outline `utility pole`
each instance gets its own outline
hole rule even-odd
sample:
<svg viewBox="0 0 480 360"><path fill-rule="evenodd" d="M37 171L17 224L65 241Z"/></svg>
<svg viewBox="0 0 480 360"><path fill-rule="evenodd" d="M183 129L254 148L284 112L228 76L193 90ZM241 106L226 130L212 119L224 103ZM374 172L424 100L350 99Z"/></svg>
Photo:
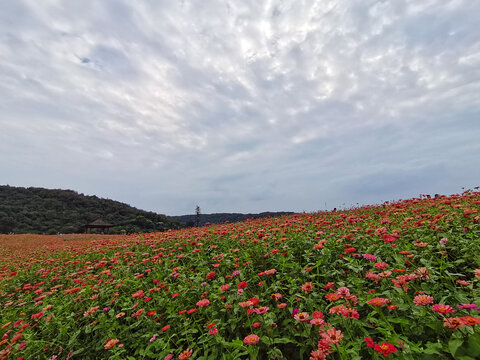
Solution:
<svg viewBox="0 0 480 360"><path fill-rule="evenodd" d="M197 227L198 227L200 223L200 219L201 211L200 207L197 205L195 209L195 222Z"/></svg>

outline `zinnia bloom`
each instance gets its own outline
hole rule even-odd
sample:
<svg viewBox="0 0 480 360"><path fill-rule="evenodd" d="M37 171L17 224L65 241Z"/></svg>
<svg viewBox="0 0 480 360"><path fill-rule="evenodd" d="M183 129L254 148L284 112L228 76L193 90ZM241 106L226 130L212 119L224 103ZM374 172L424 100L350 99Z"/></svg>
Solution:
<svg viewBox="0 0 480 360"><path fill-rule="evenodd" d="M209 305L210 305L210 301L207 299L203 299L201 300L200 300L195 304L199 307L205 307Z"/></svg>
<svg viewBox="0 0 480 360"><path fill-rule="evenodd" d="M323 324L324 322L324 320L320 318L312 318L314 319L310 320L310 324L319 326Z"/></svg>
<svg viewBox="0 0 480 360"><path fill-rule="evenodd" d="M372 338L365 337L364 339L367 345L367 347L372 348L375 346L374 342Z"/></svg>
<svg viewBox="0 0 480 360"><path fill-rule="evenodd" d="M375 345L374 350L375 350L381 353L385 356L388 357L390 353L395 353L397 352L397 348L393 345L389 343L383 342L380 346L380 344Z"/></svg>
<svg viewBox="0 0 480 360"><path fill-rule="evenodd" d="M456 317L453 317L449 318L444 318L444 326L454 330L458 329L464 326L465 326L460 319L461 318Z"/></svg>
<svg viewBox="0 0 480 360"><path fill-rule="evenodd" d="M376 260L376 257L374 255L366 253L367 254L363 254L363 257L367 260L373 262L377 261Z"/></svg>
<svg viewBox="0 0 480 360"><path fill-rule="evenodd" d="M313 282L308 282L302 285L302 291L307 292L312 292L314 287L312 283Z"/></svg>
<svg viewBox="0 0 480 360"><path fill-rule="evenodd" d="M475 304L460 304L462 305L458 305L458 308L462 309L475 310L479 310L478 306Z"/></svg>
<svg viewBox="0 0 480 360"><path fill-rule="evenodd" d="M269 308L264 306L262 306L254 310L256 314L261 315L266 314L268 312Z"/></svg>
<svg viewBox="0 0 480 360"><path fill-rule="evenodd" d="M271 295L273 297L271 298L277 301L281 299L282 298L282 294L278 293L275 293Z"/></svg>
<svg viewBox="0 0 480 360"><path fill-rule="evenodd" d="M253 334L249 334L251 335L247 335L244 339L244 343L247 345L251 345L256 344L259 340L260 339L257 335Z"/></svg>
<svg viewBox="0 0 480 360"><path fill-rule="evenodd" d="M144 291L142 290L138 290L136 293L132 294L132 298L143 298L144 296Z"/></svg>
<svg viewBox="0 0 480 360"><path fill-rule="evenodd" d="M432 310L433 310L440 314L446 314L455 312L455 311L451 306L442 304L436 304L432 306Z"/></svg>
<svg viewBox="0 0 480 360"><path fill-rule="evenodd" d="M432 304L434 300L434 298L428 295L423 295L417 295L413 300L413 301L415 304L420 306L421 305L425 306L426 305Z"/></svg>
<svg viewBox="0 0 480 360"><path fill-rule="evenodd" d="M312 317L314 318L318 318L322 319L324 316L324 314L323 313L319 311L315 311L314 313L313 311Z"/></svg>
<svg viewBox="0 0 480 360"><path fill-rule="evenodd" d="M237 286L239 290L244 289L248 286L248 283L245 281L243 281L239 283L238 284Z"/></svg>
<svg viewBox="0 0 480 360"><path fill-rule="evenodd" d="M344 336L341 331L342 330L337 330L334 328L329 328L326 333L324 332L321 333L321 335L322 339L326 340L329 344L333 344L335 345L339 343Z"/></svg>
<svg viewBox="0 0 480 360"><path fill-rule="evenodd" d="M185 350L179 355L178 359L181 360L188 360L191 356L193 352L193 350L191 349L186 349L188 350Z"/></svg>
<svg viewBox="0 0 480 360"><path fill-rule="evenodd" d="M111 339L109 338L106 343L104 347L105 349L109 349L115 346L119 341L118 339Z"/></svg>
<svg viewBox="0 0 480 360"><path fill-rule="evenodd" d="M368 301L366 302L369 304L373 306L375 306L380 307L389 303L390 303L390 300L385 298L375 298Z"/></svg>
<svg viewBox="0 0 480 360"><path fill-rule="evenodd" d="M309 316L309 314L305 312L301 312L296 314L295 313L294 318L298 321L303 322L308 320Z"/></svg>
<svg viewBox="0 0 480 360"><path fill-rule="evenodd" d="M337 293L330 293L326 295L325 296L326 300L333 302L338 300L343 296Z"/></svg>

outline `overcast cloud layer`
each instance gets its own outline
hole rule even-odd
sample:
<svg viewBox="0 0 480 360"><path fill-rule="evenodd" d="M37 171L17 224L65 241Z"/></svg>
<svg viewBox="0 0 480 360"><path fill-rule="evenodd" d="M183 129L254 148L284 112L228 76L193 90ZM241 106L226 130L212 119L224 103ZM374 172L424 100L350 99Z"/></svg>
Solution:
<svg viewBox="0 0 480 360"><path fill-rule="evenodd" d="M36 1L4 0L0 2L0 184L70 189L122 201L137 207L171 215L191 213L198 203L204 212L309 211L411 197L420 194L457 193L480 184L480 58L479 1L370 1L366 0L310 1L291 0L211 1Z"/></svg>

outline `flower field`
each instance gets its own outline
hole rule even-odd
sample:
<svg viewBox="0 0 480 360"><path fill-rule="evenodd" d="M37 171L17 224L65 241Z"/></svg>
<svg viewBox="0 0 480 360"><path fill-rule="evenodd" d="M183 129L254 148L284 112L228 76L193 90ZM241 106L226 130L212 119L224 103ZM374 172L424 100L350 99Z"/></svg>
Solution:
<svg viewBox="0 0 480 360"><path fill-rule="evenodd" d="M459 195L418 198L342 211L305 214L151 234L72 239L30 235L0 236L0 359L323 359L480 359L480 192L468 191Z"/></svg>

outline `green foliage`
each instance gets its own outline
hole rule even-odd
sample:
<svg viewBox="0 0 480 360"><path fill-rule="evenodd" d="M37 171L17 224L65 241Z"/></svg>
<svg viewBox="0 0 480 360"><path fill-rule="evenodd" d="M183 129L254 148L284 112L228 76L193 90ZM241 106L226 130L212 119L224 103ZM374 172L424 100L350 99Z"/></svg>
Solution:
<svg viewBox="0 0 480 360"><path fill-rule="evenodd" d="M102 199L95 196L86 196L71 190L55 190L31 187L27 188L6 186L0 186L0 233L44 233L48 234L65 233L83 233L86 225L99 218L113 225L109 233L125 233L160 231L182 228L182 224L167 216L140 210L123 203L107 199Z"/></svg>

